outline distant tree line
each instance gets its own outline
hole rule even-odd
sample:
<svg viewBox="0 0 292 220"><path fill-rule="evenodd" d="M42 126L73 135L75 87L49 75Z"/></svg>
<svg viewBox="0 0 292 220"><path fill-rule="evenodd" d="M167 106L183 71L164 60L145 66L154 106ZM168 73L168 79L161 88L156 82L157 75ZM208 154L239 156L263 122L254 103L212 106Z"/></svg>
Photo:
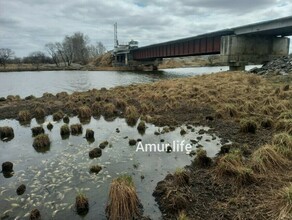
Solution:
<svg viewBox="0 0 292 220"><path fill-rule="evenodd" d="M6 67L6 64L19 64L24 63L36 65L38 69L40 64L54 64L59 67L60 66L69 66L73 63L77 63L83 65L88 63L89 61L106 52L106 48L100 41L95 44L90 44L89 37L80 32L77 32L70 36L65 36L62 42L48 43L45 45L45 49L48 55L44 52L40 51L36 51L31 53L27 56L22 58L22 59L14 56L14 52L8 48L0 48L0 65Z"/></svg>

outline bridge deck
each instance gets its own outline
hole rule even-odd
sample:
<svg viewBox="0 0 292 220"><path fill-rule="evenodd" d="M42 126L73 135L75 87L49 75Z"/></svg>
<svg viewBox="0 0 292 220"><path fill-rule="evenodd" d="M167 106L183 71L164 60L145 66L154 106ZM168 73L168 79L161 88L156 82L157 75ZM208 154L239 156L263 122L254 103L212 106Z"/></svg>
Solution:
<svg viewBox="0 0 292 220"><path fill-rule="evenodd" d="M133 55L133 59L138 60L143 59L162 58L182 56L202 55L207 54L220 54L220 49L221 37L227 35L233 34L233 32L229 30L221 30L223 31L214 32L206 34L193 37L176 40L152 45L138 48L131 51L132 55Z"/></svg>
<svg viewBox="0 0 292 220"><path fill-rule="evenodd" d="M221 40L221 36L232 35L254 35L287 36L292 35L292 16L287 17L248 25L247 25L219 31L196 36L188 38L181 39L147 46L132 50L131 53L134 60L149 60L159 58L163 58L185 56L205 55L212 54L220 54Z"/></svg>

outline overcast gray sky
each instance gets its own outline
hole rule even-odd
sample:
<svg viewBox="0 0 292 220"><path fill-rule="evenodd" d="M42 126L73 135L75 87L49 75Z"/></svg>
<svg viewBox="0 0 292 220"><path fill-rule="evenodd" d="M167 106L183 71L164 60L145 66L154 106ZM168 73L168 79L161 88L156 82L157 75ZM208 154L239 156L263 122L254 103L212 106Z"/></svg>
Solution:
<svg viewBox="0 0 292 220"><path fill-rule="evenodd" d="M39 50L44 51L44 45L49 42L62 41L65 35L70 35L78 31L88 35L92 43L99 41L103 42L108 50L113 49L113 26L114 22L118 22L118 34L119 42L127 42L132 39L139 41L140 46L187 37L223 29L266 20L274 19L291 15L292 9L292 0L286 0L169 0L102 0L0 0L0 48L10 48L15 51L17 56L25 56L34 51Z"/></svg>

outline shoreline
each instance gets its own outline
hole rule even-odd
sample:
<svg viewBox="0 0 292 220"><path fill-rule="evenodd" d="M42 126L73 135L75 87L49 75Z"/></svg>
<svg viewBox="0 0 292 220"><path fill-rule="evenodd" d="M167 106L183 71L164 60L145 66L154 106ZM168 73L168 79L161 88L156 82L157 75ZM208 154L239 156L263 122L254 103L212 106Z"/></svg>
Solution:
<svg viewBox="0 0 292 220"><path fill-rule="evenodd" d="M36 69L38 68L11 68L3 69L5 68L0 68L0 72L24 72L31 71L35 72L50 71L133 71L133 69L126 67L88 67L84 66L79 68L73 67L69 67L63 68L59 67L53 68L43 68L43 67Z"/></svg>
<svg viewBox="0 0 292 220"><path fill-rule="evenodd" d="M77 66L73 64L72 66L61 67L44 65L40 65L38 68L34 67L33 68L31 64L22 64L21 66L11 65L7 65L7 67L6 68L2 67L0 68L0 72L20 72L33 71L37 72L46 71L138 71L130 67L124 66L103 66L83 65L85 66L77 65ZM170 65L164 64L158 67L158 71L165 69L186 68L191 68L210 67L217 67L222 65L216 64L212 65L206 64L201 64L197 63L199 64L185 65Z"/></svg>
<svg viewBox="0 0 292 220"><path fill-rule="evenodd" d="M210 127L210 131L221 137L223 143L233 142L221 150L221 154L212 159L205 160L211 162L206 166L197 165L195 158L194 163L187 167L192 184L180 186L173 182L175 175L167 176L165 180L158 184L154 194L165 219L175 219L182 209L193 219L206 219L222 215L229 219L239 215L245 218L249 217L257 219L270 218L267 211L273 208L266 205L265 201L270 200L276 192L292 181L292 174L291 165L280 168L274 167L272 173L268 172L260 173L252 167L253 154L266 145L273 144L274 137L279 133L288 133L292 131L291 123L281 115L289 115L292 105L292 89L286 86L285 80L278 82L273 79L240 72L224 72L214 74L175 79L162 80L157 82L151 83L116 87L111 89L90 90L86 92L75 92L70 95L64 92L53 95L48 93L39 98L23 99L12 97L8 100L0 102L1 120L11 118L17 119L20 111L28 111L31 117L37 117L36 108L42 109L45 115L51 115L61 110L69 116L76 116L81 106L88 106L92 112L92 116L103 115L108 121L120 116L130 122L140 119L158 126L174 126L189 125L194 126L198 125ZM217 169L225 156L234 152L241 151L239 159L241 166L238 172L247 167L251 169L252 177L246 176L241 176L237 173L227 173L223 178L216 175ZM174 185L178 191L178 195L188 201L183 208L178 209L170 208L171 200L162 192L171 192ZM290 159L286 157L287 164L291 163ZM205 208L205 202L211 205ZM245 180L248 184L240 182ZM245 158L242 162L240 158ZM240 206L235 204L245 204ZM171 182L172 186L167 185ZM259 206L263 207L260 211Z"/></svg>

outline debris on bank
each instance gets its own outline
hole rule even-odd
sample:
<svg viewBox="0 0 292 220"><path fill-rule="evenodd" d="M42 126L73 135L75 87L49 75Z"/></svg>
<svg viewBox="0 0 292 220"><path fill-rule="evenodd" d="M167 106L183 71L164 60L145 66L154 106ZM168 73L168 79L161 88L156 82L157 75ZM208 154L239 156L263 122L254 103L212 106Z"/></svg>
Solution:
<svg viewBox="0 0 292 220"><path fill-rule="evenodd" d="M260 75L285 75L292 74L292 55L291 55L287 57L284 57L272 60L273 61L268 62L265 64L260 68L255 67L248 72L254 73Z"/></svg>

